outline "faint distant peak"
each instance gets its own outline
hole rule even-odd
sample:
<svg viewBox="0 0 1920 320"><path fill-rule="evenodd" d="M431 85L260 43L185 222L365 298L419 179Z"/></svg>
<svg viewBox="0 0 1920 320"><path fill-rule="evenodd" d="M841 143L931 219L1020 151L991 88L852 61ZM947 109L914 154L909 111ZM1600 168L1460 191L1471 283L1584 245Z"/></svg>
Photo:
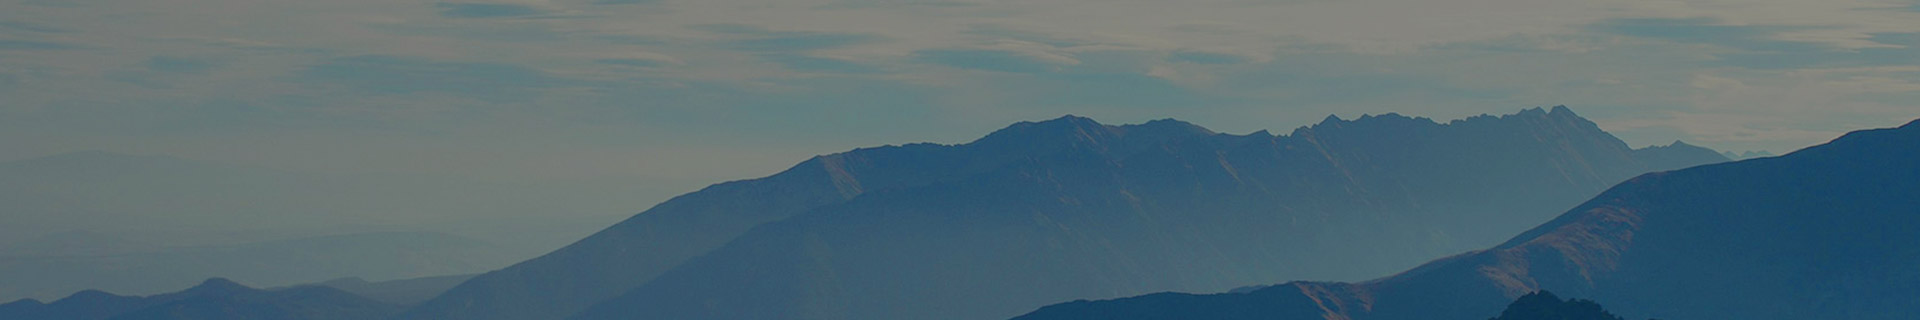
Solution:
<svg viewBox="0 0 1920 320"><path fill-rule="evenodd" d="M205 280L200 284L183 291L192 295L215 295L241 293L256 290L225 278L216 277Z"/></svg>
<svg viewBox="0 0 1920 320"><path fill-rule="evenodd" d="M1177 136L1200 135L1211 135L1216 133L1207 128L1184 121L1171 118L1165 118L1150 121L1139 124L1129 124L1120 126L1117 128L1129 134L1147 134Z"/></svg>
<svg viewBox="0 0 1920 320"><path fill-rule="evenodd" d="M1346 121L1334 114L1329 114L1328 116L1322 119L1323 120L1314 126L1336 126Z"/></svg>
<svg viewBox="0 0 1920 320"><path fill-rule="evenodd" d="M95 289L87 289L75 293L60 300L64 302L87 301L96 301L106 299L121 298L122 296Z"/></svg>
<svg viewBox="0 0 1920 320"><path fill-rule="evenodd" d="M115 301L122 301L130 299L140 299L136 297L118 295L95 289L87 289L75 293L48 304L49 305L98 305Z"/></svg>
<svg viewBox="0 0 1920 320"><path fill-rule="evenodd" d="M1397 113L1368 114L1349 120L1342 119L1336 115L1329 115L1317 124L1299 127L1284 137L1311 137L1348 132L1366 132L1410 130L1420 130L1431 127L1458 127L1507 128L1498 130L1508 130L1512 128L1525 127L1592 136L1604 135L1609 138L1613 137L1594 123L1578 115L1566 106L1555 106L1550 108L1537 107L1522 109L1512 114L1496 115L1483 114L1444 122L1440 122L1430 118L1408 116Z"/></svg>
<svg viewBox="0 0 1920 320"><path fill-rule="evenodd" d="M1350 120L1343 119L1336 115L1329 115L1316 124L1301 127L1295 130L1290 136L1297 136L1311 133L1370 128L1397 127L1405 127L1426 125L1430 126L1439 124L1428 118L1422 117L1410 117L1396 113L1391 112L1377 115L1365 114Z"/></svg>
<svg viewBox="0 0 1920 320"><path fill-rule="evenodd" d="M1405 125L1419 125L1438 124L1431 119L1423 117L1410 117L1396 113L1390 112L1384 114L1374 115L1368 114L1364 114L1359 118L1350 121L1357 124Z"/></svg>
<svg viewBox="0 0 1920 320"><path fill-rule="evenodd" d="M328 286L355 286L371 284L372 282L366 280L360 277L346 277L342 278L337 278L319 283L319 285Z"/></svg>
<svg viewBox="0 0 1920 320"><path fill-rule="evenodd" d="M1576 114L1572 110L1564 105L1555 105L1548 113L1548 115L1553 116L1578 117L1580 116Z"/></svg>
<svg viewBox="0 0 1920 320"><path fill-rule="evenodd" d="M1756 151L1754 150L1750 150L1737 153L1730 151L1725 151L1721 153L1729 159L1740 160L1756 158L1772 157L1777 155L1769 151L1761 150Z"/></svg>
<svg viewBox="0 0 1920 320"><path fill-rule="evenodd" d="M45 305L45 303L37 299L31 298L24 298L7 303L0 304L0 310L4 310L8 308L21 308L31 306L37 307Z"/></svg>
<svg viewBox="0 0 1920 320"><path fill-rule="evenodd" d="M1525 108L1511 116L1536 117L1545 116L1549 114L1546 109L1538 107L1532 108Z"/></svg>
<svg viewBox="0 0 1920 320"><path fill-rule="evenodd" d="M971 143L974 147L995 148L1086 146L1110 146L1114 144L1134 144L1153 143L1184 137L1212 135L1213 131L1190 123L1173 119L1154 120L1145 123L1116 126L1103 124L1089 118L1073 115L1066 115L1061 117L1037 122L1023 121L994 132Z"/></svg>
<svg viewBox="0 0 1920 320"><path fill-rule="evenodd" d="M1006 133L1029 132L1035 130L1055 130L1088 129L1104 128L1106 126L1090 118L1069 114L1060 117L1041 121L1022 121L1011 125L994 133Z"/></svg>
<svg viewBox="0 0 1920 320"><path fill-rule="evenodd" d="M1665 145L1651 145L1643 149L1677 148L1683 148L1698 147L1698 146L1686 143L1681 140L1677 140Z"/></svg>

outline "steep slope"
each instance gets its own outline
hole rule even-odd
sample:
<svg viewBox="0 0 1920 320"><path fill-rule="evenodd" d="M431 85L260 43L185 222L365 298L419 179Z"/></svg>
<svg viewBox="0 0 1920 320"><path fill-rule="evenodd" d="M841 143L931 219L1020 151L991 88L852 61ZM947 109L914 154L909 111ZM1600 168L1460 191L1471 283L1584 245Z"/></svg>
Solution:
<svg viewBox="0 0 1920 320"><path fill-rule="evenodd" d="M579 319L849 319L1005 318L1052 301L1082 297L1109 297L1167 290L1223 290L1235 285L1298 278L1350 279L1410 266L1425 259L1501 241L1487 234L1510 234L1548 219L1543 213L1564 209L1616 182L1644 172L1724 160L1711 150L1687 153L1703 157L1691 162L1668 156L1652 161L1561 106L1499 117L1483 116L1446 123L1390 114L1347 121L1333 118L1287 135L1203 135L1155 141L1101 139L1097 133L1119 129L1072 117L1031 126L1064 129L1026 130L1019 125L959 148L1017 141L1028 150L1046 150L969 175L912 186L871 190L844 202L825 205L754 228L726 244L575 316Z"/></svg>
<svg viewBox="0 0 1920 320"><path fill-rule="evenodd" d="M1607 302L1618 315L1675 319L1912 319L1920 309L1920 246L1920 187L1920 120L1898 128L1854 132L1819 146L1784 155L1645 175L1617 186L1565 214L1492 249L1442 259L1391 277L1357 284L1297 282L1234 293L1199 295L1168 293L1104 301L1080 301L1050 306L1015 319L1234 319L1283 317L1370 320L1413 319L1475 319L1498 311L1499 304L1530 291L1545 290Z"/></svg>
<svg viewBox="0 0 1920 320"><path fill-rule="evenodd" d="M376 301L329 287L309 286L275 290L254 289L225 279L213 278L184 291L143 297L121 296L93 290L84 291L48 304L30 300L22 300L0 306L0 319L45 319L78 320L108 319L119 320L182 320L251 319L323 320L374 319L391 316L401 310L399 306Z"/></svg>
<svg viewBox="0 0 1920 320"><path fill-rule="evenodd" d="M1104 127L1084 118L1068 117L1044 123L1020 123L968 145L954 146L927 144L879 147L816 157L770 177L718 184L665 202L573 244L543 256L479 276L407 312L405 319L542 319L563 317L645 282L695 256L706 253L758 225L781 220L816 208L841 203L868 192L923 185L996 168L1005 164L1049 155L1080 145L1097 145L1123 152L1167 140L1213 134L1205 129L1179 122L1165 121L1132 126ZM1097 130L1079 130L1093 125Z"/></svg>

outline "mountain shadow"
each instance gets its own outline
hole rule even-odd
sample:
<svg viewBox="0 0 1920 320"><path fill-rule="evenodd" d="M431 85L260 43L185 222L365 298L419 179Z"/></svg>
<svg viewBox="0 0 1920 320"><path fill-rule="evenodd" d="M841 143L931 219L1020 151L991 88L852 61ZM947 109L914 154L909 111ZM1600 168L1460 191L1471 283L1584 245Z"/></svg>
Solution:
<svg viewBox="0 0 1920 320"><path fill-rule="evenodd" d="M1490 249L1444 258L1390 277L1358 283L1296 282L1213 295L1166 293L1102 301L1078 301L1045 307L1016 319L1210 319L1295 318L1373 320L1472 319L1499 312L1498 305L1529 292L1547 290L1607 301L1613 312L1635 318L1704 319L1910 319L1920 314L1920 245L1920 179L1920 120L1897 128L1852 132L1825 144L1784 155L1644 175L1618 185L1557 218Z"/></svg>

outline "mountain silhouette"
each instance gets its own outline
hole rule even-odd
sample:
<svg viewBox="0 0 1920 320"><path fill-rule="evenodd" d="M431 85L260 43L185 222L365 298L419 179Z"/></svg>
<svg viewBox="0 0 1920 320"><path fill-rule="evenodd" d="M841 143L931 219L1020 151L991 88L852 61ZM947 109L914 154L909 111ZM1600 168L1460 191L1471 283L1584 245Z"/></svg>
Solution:
<svg viewBox="0 0 1920 320"><path fill-rule="evenodd" d="M355 277L337 279L299 286L327 286L378 301L396 305L409 306L415 305L446 291L457 284L473 277L475 275L449 275L373 282ZM276 290L285 288L276 288L268 290Z"/></svg>
<svg viewBox="0 0 1920 320"><path fill-rule="evenodd" d="M1608 312L1599 304L1591 300L1577 299L1563 300L1550 292L1544 291L1539 291L1519 297L1497 316L1487 320L1625 320L1620 317Z"/></svg>
<svg viewBox="0 0 1920 320"><path fill-rule="evenodd" d="M968 144L887 146L817 157L768 178L725 183L676 198L554 253L477 277L405 314L407 319L511 319L572 317L582 319L837 319L1005 318L1050 302L1081 297L1113 297L1167 290L1223 290L1236 285L1299 278L1356 279L1414 265L1429 258L1493 244L1542 221L1615 183L1642 173L1724 161L1715 151L1684 145L1634 150L1563 106L1503 116L1481 116L1443 123L1391 114L1344 120L1334 117L1287 134L1224 135L1174 119L1114 127L1076 116L1016 124Z"/></svg>
<svg viewBox="0 0 1920 320"><path fill-rule="evenodd" d="M322 286L305 286L274 290L259 290L222 278L211 278L191 288L177 292L143 297L121 296L90 289L45 305L29 298L0 306L0 319L97 320L321 320L376 319L390 316L401 311L401 306L376 301L333 288Z"/></svg>
<svg viewBox="0 0 1920 320"><path fill-rule="evenodd" d="M555 182L527 183L429 175L313 172L269 168L166 156L84 151L0 162L0 274L33 275L0 278L0 302L26 298L53 300L84 289L143 295L174 291L215 275L261 286L280 286L353 276L381 279L476 273L497 269L551 251L622 218L599 213L630 206L631 189Z"/></svg>
<svg viewBox="0 0 1920 320"><path fill-rule="evenodd" d="M1016 319L1209 319L1294 318L1376 320L1411 319L1472 319L1496 313L1503 302L1540 289L1607 302L1610 309L1629 318L1698 319L1911 319L1920 309L1920 237L1920 165L1920 120L1897 128L1852 132L1825 144L1784 155L1644 175L1618 185L1557 218L1490 249L1444 258L1390 277L1358 283L1299 282L1207 295L1164 293L1102 301L1078 301L1045 307Z"/></svg>

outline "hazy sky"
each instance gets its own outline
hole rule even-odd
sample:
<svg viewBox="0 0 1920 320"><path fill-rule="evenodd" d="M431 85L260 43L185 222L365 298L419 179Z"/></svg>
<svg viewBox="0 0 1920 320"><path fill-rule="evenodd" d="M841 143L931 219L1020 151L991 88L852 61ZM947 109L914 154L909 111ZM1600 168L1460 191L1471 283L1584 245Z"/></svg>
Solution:
<svg viewBox="0 0 1920 320"><path fill-rule="evenodd" d="M1545 1L1533 0L1400 1L1228 0L1152 1L1114 0L929 1L851 0L587 0L453 1L333 0L0 0L0 150L2 160L89 149L155 154L313 170L414 171L521 179L621 177L692 188L716 181L763 176L814 155L889 143L967 141L1010 123L1076 114L1115 124L1173 117L1234 134L1269 129L1282 133L1325 116L1392 112L1443 119L1565 104L1639 147L1679 139L1722 150L1791 151L1855 129L1894 126L1920 115L1920 2L1910 0Z"/></svg>

